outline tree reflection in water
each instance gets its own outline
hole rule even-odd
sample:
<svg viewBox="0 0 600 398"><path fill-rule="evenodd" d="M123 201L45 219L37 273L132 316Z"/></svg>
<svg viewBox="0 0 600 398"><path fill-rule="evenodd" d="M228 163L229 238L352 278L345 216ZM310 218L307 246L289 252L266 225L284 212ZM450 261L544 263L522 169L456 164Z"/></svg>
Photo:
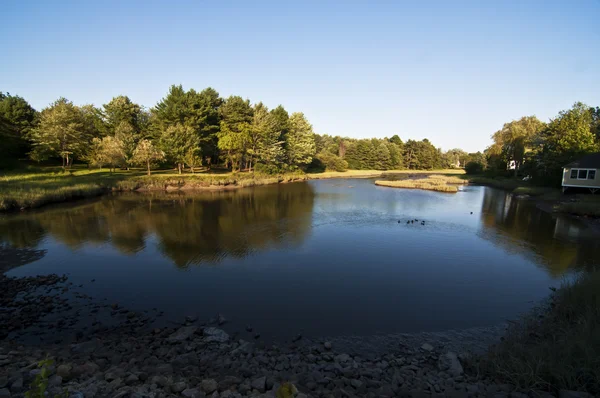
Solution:
<svg viewBox="0 0 600 398"><path fill-rule="evenodd" d="M551 275L556 277L565 273L571 267L594 265L594 259L600 258L600 244L595 233L583 223L578 223L564 215L552 215L536 207L535 202L525 199L520 199L509 193L493 189L485 188L481 216L483 228L479 235L512 253L516 253L535 257L534 263L543 265Z"/></svg>
<svg viewBox="0 0 600 398"><path fill-rule="evenodd" d="M236 190L163 193L124 194L107 196L90 203L56 207L33 213L7 217L0 221L0 240L6 247L21 248L36 248L44 237L48 236L76 250L87 244L110 244L124 254L133 254L144 249L152 237L156 237L160 251L179 267L208 262L214 263L228 256L243 257L253 252L269 248L298 245L310 235L311 228L314 194L312 186L305 183L294 183Z"/></svg>

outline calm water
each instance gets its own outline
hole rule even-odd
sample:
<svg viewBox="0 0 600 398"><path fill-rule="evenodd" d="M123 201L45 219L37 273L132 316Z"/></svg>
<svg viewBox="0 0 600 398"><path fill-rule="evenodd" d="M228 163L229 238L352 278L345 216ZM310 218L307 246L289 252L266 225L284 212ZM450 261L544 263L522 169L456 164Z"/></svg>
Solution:
<svg viewBox="0 0 600 398"><path fill-rule="evenodd" d="M564 278L600 257L598 238L584 225L568 218L557 218L539 210L529 201L517 199L502 191L484 187L468 187L456 194L376 187L371 180L323 180L229 191L176 194L133 194L109 196L93 201L47 208L39 212L0 217L0 268L21 264L7 274L21 276L48 273L67 273L75 284L83 284L86 294L138 310L157 308L166 312L164 322L194 315L206 320L221 312L230 320L225 329L234 332L250 324L265 337L286 339L300 332L310 336L430 331L492 325L517 316L548 294L548 286L559 285ZM405 224L410 219L426 220L424 224Z"/></svg>

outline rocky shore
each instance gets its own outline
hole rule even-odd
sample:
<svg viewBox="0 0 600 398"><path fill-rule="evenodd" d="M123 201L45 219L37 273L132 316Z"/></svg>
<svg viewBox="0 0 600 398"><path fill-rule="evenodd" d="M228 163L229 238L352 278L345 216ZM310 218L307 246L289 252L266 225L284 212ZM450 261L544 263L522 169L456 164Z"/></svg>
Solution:
<svg viewBox="0 0 600 398"><path fill-rule="evenodd" d="M441 333L368 337L340 337L333 339L307 339L300 336L291 344L265 344L258 339L251 341L235 339L217 325L225 320L217 320L215 325L205 324L190 316L175 327L153 328L150 315L134 313L114 304L98 304L80 294L74 294L66 277L51 275L29 278L10 278L0 275L0 398L21 397L34 386L39 388L41 374L47 396L92 397L289 397L487 397L555 396L549 393L520 391L513 386L480 379L477 375L466 373L464 367L473 347L478 350L500 336L504 328ZM96 324L92 326L80 320L92 314ZM99 314L104 314L108 324L98 321ZM559 397L584 396L561 392ZM39 362L47 358L47 362L41 366Z"/></svg>

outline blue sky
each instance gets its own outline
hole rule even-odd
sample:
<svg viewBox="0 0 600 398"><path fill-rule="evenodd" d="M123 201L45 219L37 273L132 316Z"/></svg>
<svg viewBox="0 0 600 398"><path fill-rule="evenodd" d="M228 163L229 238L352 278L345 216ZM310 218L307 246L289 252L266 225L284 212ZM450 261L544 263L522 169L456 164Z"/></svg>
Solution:
<svg viewBox="0 0 600 398"><path fill-rule="evenodd" d="M470 151L483 150L490 142L490 135L508 121L533 113L545 121L578 101L600 107L600 0L548 1L289 1L255 2L147 1L7 1L3 1L0 25L0 90L25 97L37 109L41 109L62 95L77 104L103 104L122 93L149 108L165 95L170 84L181 84L187 89L213 87L223 96L238 95L274 107L281 103L291 112L303 111L318 133L356 137L381 137L399 134L402 140L427 138L444 149L460 147Z"/></svg>

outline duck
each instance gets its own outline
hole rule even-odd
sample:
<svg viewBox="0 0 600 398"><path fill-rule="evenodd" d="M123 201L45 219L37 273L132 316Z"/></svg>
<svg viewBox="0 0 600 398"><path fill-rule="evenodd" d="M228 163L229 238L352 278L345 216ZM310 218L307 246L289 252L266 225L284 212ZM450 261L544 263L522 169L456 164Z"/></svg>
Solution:
<svg viewBox="0 0 600 398"><path fill-rule="evenodd" d="M422 220L421 225L425 225L425 221L423 221Z"/></svg>
<svg viewBox="0 0 600 398"><path fill-rule="evenodd" d="M472 215L473 213L471 210L470 214Z"/></svg>
<svg viewBox="0 0 600 398"><path fill-rule="evenodd" d="M410 222L411 221L407 220L406 224L410 224Z"/></svg>

